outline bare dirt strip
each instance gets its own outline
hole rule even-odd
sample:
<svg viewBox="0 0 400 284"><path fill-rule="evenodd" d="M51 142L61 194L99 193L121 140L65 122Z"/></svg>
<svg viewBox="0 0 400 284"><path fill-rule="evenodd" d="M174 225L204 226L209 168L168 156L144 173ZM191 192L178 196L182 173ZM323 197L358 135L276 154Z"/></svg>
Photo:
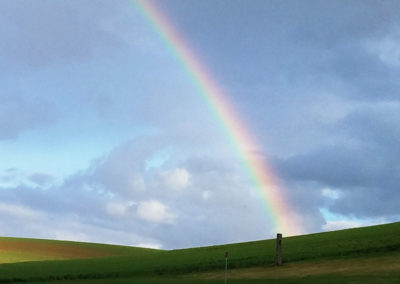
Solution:
<svg viewBox="0 0 400 284"><path fill-rule="evenodd" d="M266 278L299 277L334 274L337 275L372 275L400 271L400 253L395 253L397 254L364 258L341 259L333 260L299 262L287 263L280 267L260 267L237 269L228 270L228 279L261 279ZM223 279L225 275L222 268L220 272L216 272L200 273L192 276L198 279Z"/></svg>

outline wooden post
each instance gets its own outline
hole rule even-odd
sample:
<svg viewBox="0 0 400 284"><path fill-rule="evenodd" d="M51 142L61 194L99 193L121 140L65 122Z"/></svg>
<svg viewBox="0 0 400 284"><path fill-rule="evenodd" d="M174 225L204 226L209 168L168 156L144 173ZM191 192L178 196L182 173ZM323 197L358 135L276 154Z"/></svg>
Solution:
<svg viewBox="0 0 400 284"><path fill-rule="evenodd" d="M276 265L281 266L282 264L282 234L280 233L277 234L276 249Z"/></svg>

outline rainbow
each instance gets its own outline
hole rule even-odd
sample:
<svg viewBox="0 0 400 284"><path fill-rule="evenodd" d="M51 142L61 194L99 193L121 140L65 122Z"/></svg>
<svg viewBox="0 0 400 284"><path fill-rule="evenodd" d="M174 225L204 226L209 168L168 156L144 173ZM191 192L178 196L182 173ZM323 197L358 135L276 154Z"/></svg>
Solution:
<svg viewBox="0 0 400 284"><path fill-rule="evenodd" d="M285 235L296 235L302 232L301 228L296 221L297 218L291 209L272 171L264 159L256 158L249 155L249 150L256 149L263 149L256 141L232 105L227 94L225 94L213 79L211 74L198 58L185 40L182 34L176 29L168 18L153 4L151 0L131 0L134 4L158 33L173 54L179 61L212 110L215 115L221 122L222 127L232 141L243 162L248 173L254 182L266 206L265 207L274 224L275 229Z"/></svg>

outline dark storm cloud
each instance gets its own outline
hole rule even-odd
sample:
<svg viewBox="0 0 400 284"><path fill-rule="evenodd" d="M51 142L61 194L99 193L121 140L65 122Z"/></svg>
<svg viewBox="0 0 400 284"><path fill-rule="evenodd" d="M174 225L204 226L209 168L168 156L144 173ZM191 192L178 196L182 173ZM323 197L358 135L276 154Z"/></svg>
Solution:
<svg viewBox="0 0 400 284"><path fill-rule="evenodd" d="M330 208L338 213L368 217L392 216L400 213L394 204L399 203L399 125L400 74L399 45L400 17L397 12L399 8L399 1L355 1L351 3L311 1L306 2L254 1L250 5L241 1L230 1L230 13L220 22L221 9L226 3L219 2L213 10L209 9L208 2L197 3L196 9L205 11L201 16L207 15L207 21L200 21L191 13L177 19L178 26L193 39L194 47L201 46L200 53L226 89L257 135L264 143L268 154L277 156L276 169L288 187L289 197L301 212L308 212L310 216L329 203L321 192L325 186L344 193L338 200L330 200ZM172 6L170 11L179 15L183 5ZM207 33L211 29L215 32Z"/></svg>
<svg viewBox="0 0 400 284"><path fill-rule="evenodd" d="M336 123L333 133L340 133L345 137L343 142L332 146L321 147L305 154L298 154L277 163L280 174L285 178L293 182L313 182L320 185L314 189L318 191L322 187L328 187L338 190L343 193L339 199L331 202L330 209L343 214L353 214L363 217L393 216L399 213L398 206L400 199L400 192L398 188L400 181L400 151L398 146L400 141L400 130L399 126L400 116L400 110L397 104L370 105L356 110L340 121Z"/></svg>
<svg viewBox="0 0 400 284"><path fill-rule="evenodd" d="M399 90L400 86L398 78L400 74L400 70L381 58L389 55L381 53L389 52L383 47L388 39L392 39L395 43L398 39L400 16L394 12L398 8L399 2L385 1L378 4L376 1L354 1L351 6L338 2L333 2L328 4L315 1L312 7L305 5L300 8L300 13L293 19L294 37L287 39L287 46L296 48L287 58L299 64L292 64L286 73L297 78L296 83L308 82L307 78L314 78L313 85L318 86L319 90L333 92L338 96L343 96L351 99L364 101L366 100L376 101L400 100ZM300 57L301 53L307 57Z"/></svg>
<svg viewBox="0 0 400 284"><path fill-rule="evenodd" d="M381 158L374 155L372 149L367 149L359 150L343 147L327 147L312 152L308 154L298 155L285 160L280 171L288 178L300 181L313 181L339 188L344 187L355 187L363 185L370 185L375 183L378 173L375 168L379 167Z"/></svg>
<svg viewBox="0 0 400 284"><path fill-rule="evenodd" d="M341 49L337 49L334 56L330 59L325 68L321 66L321 71L324 71L323 76L336 76L341 83L346 85L344 86L348 91L342 94L356 100L389 101L400 101L400 84L398 79L400 75L400 70L387 65L378 58L378 54L374 54L367 50L365 46L353 46Z"/></svg>
<svg viewBox="0 0 400 284"><path fill-rule="evenodd" d="M333 60L339 64L342 55L350 54L356 57L368 40L379 40L397 30L400 18L397 11L400 7L398 1L352 1L351 5L341 2L331 2L309 1L305 2L287 1L254 1L250 3L240 1L178 1L160 1L159 5L164 7L178 27L189 37L193 47L207 63L223 83L229 85L236 81L236 85L245 84L259 85L264 82L273 83L278 79L291 78L297 82L301 82L311 75L318 75L330 68ZM228 6L230 13L224 13ZM363 50L361 56L365 57Z"/></svg>
<svg viewBox="0 0 400 284"><path fill-rule="evenodd" d="M363 144L370 144L384 151L394 154L399 151L398 144L400 140L400 103L383 103L381 104L371 104L355 110L342 120L338 122L336 127L338 132L343 132L357 140ZM398 155L392 155L396 157Z"/></svg>

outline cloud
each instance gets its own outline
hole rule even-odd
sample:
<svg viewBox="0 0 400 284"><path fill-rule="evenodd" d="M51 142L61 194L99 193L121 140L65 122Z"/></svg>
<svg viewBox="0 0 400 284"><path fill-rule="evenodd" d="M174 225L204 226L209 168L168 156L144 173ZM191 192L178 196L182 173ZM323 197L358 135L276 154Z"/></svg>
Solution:
<svg viewBox="0 0 400 284"><path fill-rule="evenodd" d="M330 199L335 200L339 198L340 198L341 194L341 192L340 191L329 188L323 188L322 191L322 196L326 197Z"/></svg>
<svg viewBox="0 0 400 284"><path fill-rule="evenodd" d="M256 189L242 173L240 161L233 158L225 160L212 156L189 155L185 158L180 155L171 154L167 162L155 168L146 169L146 161L161 149L165 148L164 144L141 143L139 139L121 144L103 157L93 161L92 165L67 178L62 182L44 188L38 184L29 183L0 189L0 198L7 204L14 204L42 212L44 218L31 227L23 227L13 224L13 219L8 220L4 219L0 227L6 234L61 239L65 238L89 241L140 245L150 244L165 248L177 248L243 241L272 237L275 232L270 217L266 214ZM139 177L143 182L145 187L139 190L130 188L132 177ZM166 186L159 173L168 173L168 178L172 178L171 186ZM188 190L177 190L177 186L187 186ZM28 222L28 216L24 215L23 223Z"/></svg>
<svg viewBox="0 0 400 284"><path fill-rule="evenodd" d="M133 245L144 243L161 244L157 237L146 236L146 233L136 229L139 225L135 220L131 220L129 215L116 221L120 217L117 206L106 206L107 202L111 202L110 197L91 192L86 192L84 188L71 189L64 185L43 190L37 187L33 188L25 185L11 188L1 188L1 198L4 202L0 203L0 212L5 218L0 219L0 230L2 235L13 236L67 240L85 241ZM110 217L110 212L115 214Z"/></svg>
<svg viewBox="0 0 400 284"><path fill-rule="evenodd" d="M45 127L55 122L60 117L57 113L57 108L46 100L34 95L29 96L25 94L8 94L4 92L0 94L0 140L17 138L22 131L31 130L36 128Z"/></svg>
<svg viewBox="0 0 400 284"><path fill-rule="evenodd" d="M31 92L23 92L19 95L0 95L0 139L14 139L25 131L41 129L57 121L60 112L73 109L78 134L89 129L80 128L84 121L90 124L90 140L83 148L96 142L94 136L109 139L117 128L115 140L119 145L57 184L42 176L40 168L31 173L3 173L0 194L1 201L16 207L16 211L30 210L44 212L45 217L35 228L18 226L13 220L3 220L1 229L9 233L40 234L58 238L64 237L96 241L154 245L169 248L267 238L275 233L256 188L245 173L242 164L204 100L184 77L160 42L127 11L125 2L87 1L43 1L33 6L17 0L1 2L0 9L8 12L0 20L0 49L4 70L21 78L3 79L13 90L23 81ZM246 6L238 1L230 3L229 10L223 0L211 8L205 1L183 6L163 4L199 53L259 139L263 149L252 149L254 158L266 158L271 161L284 186L282 190L290 201L291 208L308 232L359 224L348 216L371 218L382 216L388 220L398 215L400 171L399 150L400 129L398 49L398 2L386 1L377 6L375 2L355 3L350 7L339 2L325 3L314 1L303 3L276 2L272 5L260 0ZM318 210L322 206L346 217L326 223ZM70 136L65 122L62 131L67 141ZM165 158L159 155L166 149L172 149ZM9 214L13 207L3 207L4 214ZM24 70L20 73L9 71L13 68ZM127 137L136 139L122 143ZM237 42L238 33L242 40Z"/></svg>
<svg viewBox="0 0 400 284"><path fill-rule="evenodd" d="M128 218L135 218L138 203L134 201L118 201L111 199L106 205L106 212L111 216L117 218L115 219Z"/></svg>
<svg viewBox="0 0 400 284"><path fill-rule="evenodd" d="M134 246L145 248L157 249L161 249L163 247L160 244L156 243L139 243L136 245Z"/></svg>
<svg viewBox="0 0 400 284"><path fill-rule="evenodd" d="M211 192L209 191L203 191L202 196L203 200L208 200L211 196Z"/></svg>
<svg viewBox="0 0 400 284"><path fill-rule="evenodd" d="M91 187L111 192L121 197L129 198L141 196L146 192L147 187L145 171L146 167L146 159L157 151L160 143L156 141L152 142L148 142L143 139L137 139L137 140L125 142L111 150L109 153L94 161L90 167L70 177L66 182L71 186L75 184L85 184Z"/></svg>
<svg viewBox="0 0 400 284"><path fill-rule="evenodd" d="M45 186L50 184L54 181L54 177L51 175L44 173L34 173L29 176L29 180L39 186Z"/></svg>
<svg viewBox="0 0 400 284"><path fill-rule="evenodd" d="M29 207L13 204L0 203L0 213L4 216L8 216L8 218L24 219L26 220L27 219L33 221L40 221L44 216L42 212L28 208Z"/></svg>
<svg viewBox="0 0 400 284"><path fill-rule="evenodd" d="M336 129L337 133L344 133L352 138L361 144L370 144L379 149L389 151L394 151L397 149L395 146L400 138L400 127L397 122L400 118L400 104L396 102L386 103L367 105L356 109L341 120L337 121Z"/></svg>
<svg viewBox="0 0 400 284"><path fill-rule="evenodd" d="M381 217L375 218L359 219L359 220L352 218L343 218L346 216L341 216L339 215L337 219L338 220L328 220L322 227L323 230L328 231L340 230L345 229L352 228L369 226L387 223L392 221L394 220L382 218Z"/></svg>
<svg viewBox="0 0 400 284"><path fill-rule="evenodd" d="M182 168L178 168L168 171L162 171L160 174L163 181L167 187L178 190L187 188L190 184L190 175L188 171L186 169Z"/></svg>
<svg viewBox="0 0 400 284"><path fill-rule="evenodd" d="M313 186L314 190L320 190L328 187L335 188L335 191L322 190L323 196L328 197L331 201L331 209L344 214L356 214L359 216L378 216L382 214L389 216L398 212L396 205L400 200L396 184L400 181L399 176L396 171L396 167L392 158L374 148L363 148L351 149L344 147L327 147L308 154L299 155L283 161L280 167L280 173L287 179L299 184L307 182L316 184L320 186Z"/></svg>
<svg viewBox="0 0 400 284"><path fill-rule="evenodd" d="M324 225L323 225L322 229L326 231L332 231L359 227L366 226L368 226L359 222L344 220L341 221L329 221Z"/></svg>
<svg viewBox="0 0 400 284"><path fill-rule="evenodd" d="M398 172L399 156L398 142L400 138L400 130L398 125L400 109L398 103L367 103L356 108L343 118L335 122L331 127L334 143L327 143L306 153L297 154L285 159L278 159L276 165L278 171L286 181L291 181L291 185L303 186L307 185L309 193L313 192L315 200L319 200L320 204L325 204L331 211L345 215L353 215L362 218L373 218L381 216L391 218L399 213L397 205L400 201L400 195L397 189L400 181L400 176ZM306 210L303 205L302 211ZM303 198L298 196L299 200Z"/></svg>
<svg viewBox="0 0 400 284"><path fill-rule="evenodd" d="M107 213L112 216L118 217L122 217L123 216L127 213L128 205L120 203L112 202L111 202L107 204L106 209Z"/></svg>
<svg viewBox="0 0 400 284"><path fill-rule="evenodd" d="M81 232L82 231L74 231L66 229L59 229L51 232L51 238L55 240L71 240L81 242L90 242L90 241L92 238L86 234ZM47 237L50 238L50 236Z"/></svg>
<svg viewBox="0 0 400 284"><path fill-rule="evenodd" d="M2 1L0 9L6 12L0 22L0 34L2 38L0 45L0 52L5 60L3 62L10 62L19 64L23 66L42 66L56 62L63 61L80 60L85 59L102 50L115 50L123 46L123 41L107 27L117 16L121 8L121 1L115 1L111 3L107 1L41 1L33 5L28 5L23 1Z"/></svg>
<svg viewBox="0 0 400 284"><path fill-rule="evenodd" d="M176 216L170 212L169 208L165 205L159 201L155 200L149 200L151 201L146 201L140 202L137 208L137 213L139 218L146 221L154 223L159 223L172 224L176 218Z"/></svg>
<svg viewBox="0 0 400 284"><path fill-rule="evenodd" d="M376 40L368 42L366 48L370 50L372 53L376 54L381 61L391 67L396 67L400 66L400 47L399 49L400 41L400 31L398 31L391 33L393 34L388 34L380 40Z"/></svg>

